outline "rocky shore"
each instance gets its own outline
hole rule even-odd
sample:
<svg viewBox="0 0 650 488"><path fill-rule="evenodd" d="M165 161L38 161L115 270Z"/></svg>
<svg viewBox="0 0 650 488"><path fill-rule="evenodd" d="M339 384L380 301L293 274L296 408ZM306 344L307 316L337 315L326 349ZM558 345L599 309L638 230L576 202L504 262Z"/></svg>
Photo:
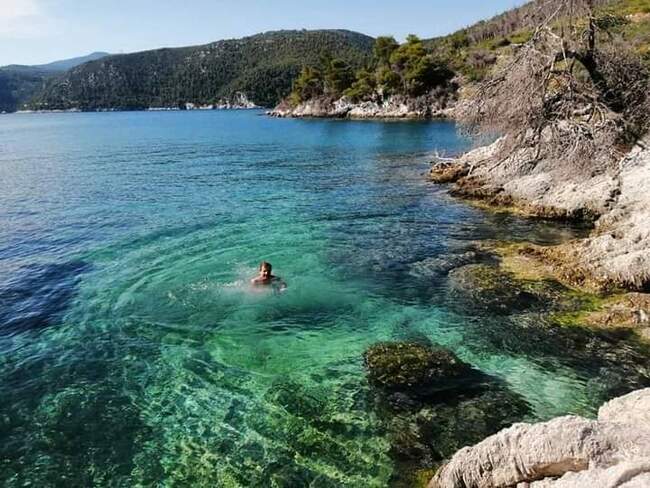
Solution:
<svg viewBox="0 0 650 488"><path fill-rule="evenodd" d="M516 153L505 160L496 162L493 156L499 149L501 139L489 146L476 149L451 162L439 162L433 165L430 174L431 180L438 183L454 183L451 193L461 198L491 207L538 217L591 222L594 227L589 237L550 248L529 248L522 250L530 260L537 259L549 266L561 281L575 287L601 293L625 290L643 292L650 291L650 148L648 139L640 142L613 167L578 170L569 166L546 165L543 161L534 165L519 164L527 154Z"/></svg>
<svg viewBox="0 0 650 488"><path fill-rule="evenodd" d="M451 115L452 107L445 99L431 94L427 94L416 98L396 95L385 98L378 98L372 101L354 102L346 97L335 99L324 97L312 99L292 107L286 100L267 113L276 117L286 117L303 118L307 117L320 118L380 119L419 119L446 118Z"/></svg>
<svg viewBox="0 0 650 488"><path fill-rule="evenodd" d="M480 206L536 217L589 223L593 226L588 236L555 246L541 246L528 243L479 243L477 248L497 256L498 265L489 272L503 277L496 280L478 268L459 275L464 280L475 277L468 289L478 290L494 283L510 283L508 289L521 291L500 296L497 302L487 304L492 309L505 300L517 301L524 293L540 296L538 287L552 280L577 293L570 312L554 311L553 321L559 325L577 326L617 333L631 331L637 340L650 341L650 140L646 137L613 166L582 168L537 160L524 151L504 152L503 139L471 151L455 160L434 162L429 175L432 182L452 184L451 194ZM650 389L643 389L611 401L601 408L597 420L568 416L537 424L515 424L473 446L461 449L439 470L429 484L429 488L574 488L615 487L638 488L650 486ZM557 298L547 297L560 311L562 302L573 295L562 292Z"/></svg>

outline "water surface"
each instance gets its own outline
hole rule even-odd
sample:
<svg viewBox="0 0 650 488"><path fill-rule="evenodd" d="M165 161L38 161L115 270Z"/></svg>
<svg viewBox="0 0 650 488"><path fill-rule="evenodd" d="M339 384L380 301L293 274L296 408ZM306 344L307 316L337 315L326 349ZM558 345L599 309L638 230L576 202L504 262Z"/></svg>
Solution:
<svg viewBox="0 0 650 488"><path fill-rule="evenodd" d="M451 122L367 122L269 119L256 112L184 112L11 115L0 117L0 478L8 486L136 486L386 486L394 468L385 431L369 400L361 354L377 341L425 338L449 347L474 366L501 379L531 405L530 420L568 413L590 414L611 391L629 389L615 356L589 361L532 330L541 318L533 314L494 314L465 310L450 301L446 276L431 265L467 251L477 239L512 239L555 244L579 232L561 225L487 213L453 200L423 177L433 151L454 155L470 146ZM261 259L269 261L290 286L284 294L253 293L246 284ZM583 349L602 350L602 340L591 338Z"/></svg>

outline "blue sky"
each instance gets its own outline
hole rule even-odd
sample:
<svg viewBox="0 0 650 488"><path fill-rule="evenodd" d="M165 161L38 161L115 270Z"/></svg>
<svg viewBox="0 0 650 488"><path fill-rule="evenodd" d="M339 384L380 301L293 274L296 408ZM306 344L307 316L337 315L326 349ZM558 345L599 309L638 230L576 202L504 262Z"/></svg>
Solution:
<svg viewBox="0 0 650 488"><path fill-rule="evenodd" d="M239 37L269 30L307 28L344 28L374 35L391 34L402 40L409 33L430 37L447 33L520 4L522 0L230 0L0 0L0 66L13 63L36 64L89 53L93 51L130 52L166 46L179 46L205 43L226 38Z"/></svg>

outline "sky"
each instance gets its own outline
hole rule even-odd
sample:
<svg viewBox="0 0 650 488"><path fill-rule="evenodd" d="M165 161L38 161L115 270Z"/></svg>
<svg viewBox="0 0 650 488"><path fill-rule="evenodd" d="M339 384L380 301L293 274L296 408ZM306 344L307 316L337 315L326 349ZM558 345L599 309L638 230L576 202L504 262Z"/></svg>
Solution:
<svg viewBox="0 0 650 488"><path fill-rule="evenodd" d="M202 44L222 39L235 38L271 30L331 28L349 29L372 35L393 35L401 41L411 32L425 38L443 35L521 4L522 0L253 0L0 0L0 66L8 64L39 64L100 51L123 53L158 48Z"/></svg>

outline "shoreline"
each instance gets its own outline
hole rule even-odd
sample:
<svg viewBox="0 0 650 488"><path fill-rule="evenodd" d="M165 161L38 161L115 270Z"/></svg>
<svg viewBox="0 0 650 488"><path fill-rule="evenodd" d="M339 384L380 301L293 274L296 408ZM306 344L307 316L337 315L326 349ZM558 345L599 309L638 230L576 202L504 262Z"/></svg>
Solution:
<svg viewBox="0 0 650 488"><path fill-rule="evenodd" d="M360 120L364 119L377 120L421 120L454 119L455 101L446 102L431 94L415 97L411 97L400 95L393 95L385 98L354 102L346 97L335 99L324 97L307 100L292 107L287 100L283 100L279 105L266 113L270 116L280 118L322 118Z"/></svg>
<svg viewBox="0 0 650 488"><path fill-rule="evenodd" d="M650 196L645 190L650 182L650 148L643 142L623 157L617 167L605 172L589 175L569 175L554 167L521 171L510 171L505 164L500 168L493 157L501 141L497 141L491 145L477 148L451 161L434 162L429 173L429 178L433 183L450 185L450 195L483 208L558 221L570 221L591 226L590 235L584 239L554 247L566 253L565 265L580 267L592 286L584 286L599 291L617 290L643 292L650 292L650 230L644 224L650 216ZM587 254L582 256L577 252L570 251L580 248Z"/></svg>
<svg viewBox="0 0 650 488"><path fill-rule="evenodd" d="M582 223L591 227L588 235L557 245L540 245L510 241L497 242L479 241L476 247L495 256L498 264L480 277L484 286L488 275L487 291L503 282L527 292L554 282L566 287L566 292L547 298L555 302L572 299L581 303L575 310L557 311L550 316L555 327L579 327L607 334L613 342L633 341L645 349L650 345L650 194L650 150L646 141L642 141L604 174L569 175L550 164L540 170L534 168L514 171L502 164L498 140L490 145L477 148L455 159L433 162L428 179L435 184L448 185L451 196L489 211L506 212L534 218ZM650 480L650 468L642 454L650 449L650 389L646 388L612 400L601 407L597 421L572 416L558 417L547 422L531 424L516 423L477 443L460 449L437 470L427 488L500 488L504 486L526 486L544 488L590 488L605 480L625 479L630 486L645 486ZM518 154L507 153L505 160L515 160Z"/></svg>
<svg viewBox="0 0 650 488"><path fill-rule="evenodd" d="M18 115L35 114L46 114L77 113L108 113L131 112L199 112L222 111L264 111L265 107L239 107L221 108L185 109L170 107L161 108L157 107L144 108L146 109L136 108L132 109L128 108L119 108L95 109L91 110L74 108L74 109L33 110L19 110L19 111L3 113L3 115L20 114Z"/></svg>

